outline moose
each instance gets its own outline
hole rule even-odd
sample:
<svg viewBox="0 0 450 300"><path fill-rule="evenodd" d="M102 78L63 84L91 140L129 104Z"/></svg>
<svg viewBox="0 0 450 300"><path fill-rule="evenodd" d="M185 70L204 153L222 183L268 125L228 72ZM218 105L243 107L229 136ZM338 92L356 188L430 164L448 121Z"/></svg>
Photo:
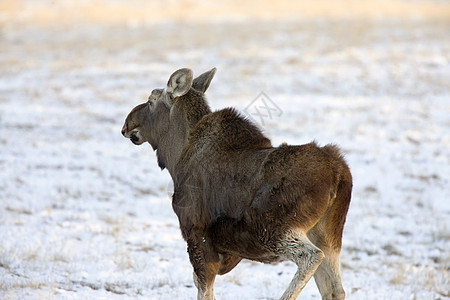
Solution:
<svg viewBox="0 0 450 300"><path fill-rule="evenodd" d="M227 108L212 112L205 98L205 93L216 71L215 67L194 79L191 69L184 68L174 72L170 77L165 88L152 90L147 102L136 106L127 116L122 131L123 135L137 145L148 142L156 153L159 167L168 170L174 183L172 206L178 218L182 235L187 244L189 258L194 270L194 282L198 290L198 299L214 300L213 287L216 275L223 275L230 271L243 259L269 263L288 260L297 264L297 270L281 299L296 299L308 281L313 275L322 299L345 299L345 294L341 281L339 257L343 231L352 191L352 175L337 145L318 146L315 142L302 145L292 145L282 144L275 148L257 126L233 108Z"/></svg>

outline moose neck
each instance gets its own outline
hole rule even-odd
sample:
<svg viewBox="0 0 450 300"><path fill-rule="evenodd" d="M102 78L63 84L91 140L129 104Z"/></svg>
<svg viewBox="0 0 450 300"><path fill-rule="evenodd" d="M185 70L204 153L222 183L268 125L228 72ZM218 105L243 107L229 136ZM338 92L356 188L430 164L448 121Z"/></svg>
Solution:
<svg viewBox="0 0 450 300"><path fill-rule="evenodd" d="M187 143L188 135L192 128L194 128L204 115L211 113L210 109L204 98L202 93L192 89L186 95L181 97L174 103L170 113L170 120L168 130L160 138L160 143L157 152L158 162L161 168L167 168L173 180L176 177L175 168Z"/></svg>
<svg viewBox="0 0 450 300"><path fill-rule="evenodd" d="M175 167L181 156L181 153L186 143L189 130L185 124L170 124L169 129L163 138L159 146L158 144L157 155L158 163L161 168L162 169L166 168L169 172L172 178L175 178Z"/></svg>

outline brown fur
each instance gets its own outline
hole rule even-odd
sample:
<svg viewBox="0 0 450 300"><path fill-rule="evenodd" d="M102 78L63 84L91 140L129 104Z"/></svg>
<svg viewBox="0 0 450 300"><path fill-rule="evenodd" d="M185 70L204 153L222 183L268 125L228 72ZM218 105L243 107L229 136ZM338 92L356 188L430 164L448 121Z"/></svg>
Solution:
<svg viewBox="0 0 450 300"><path fill-rule="evenodd" d="M189 257L193 266L200 299L213 299L213 285L216 274L226 274L244 258L269 263L289 259L298 265L297 273L281 299L295 299L317 268L316 280L323 299L343 299L345 295L340 281L339 260L343 228L351 197L352 179L349 169L337 146L331 145L320 147L315 143L297 146L283 145L275 148L255 125L231 108L210 112L203 95L214 73L209 76L202 74L205 88L194 88L178 78L191 78L192 74L185 69L175 72L169 80L168 87L156 104L161 105L168 103L169 112L159 109L157 113L169 115L155 115L149 112L147 116L162 120L163 126L142 127L138 135L152 137L147 139L158 152L159 166L167 166L174 181L173 209L178 216L183 237L187 241ZM133 121L133 110L125 123L124 128ZM181 82L179 92L173 82ZM177 96L173 98L169 91L173 89ZM123 135L130 137L127 130Z"/></svg>

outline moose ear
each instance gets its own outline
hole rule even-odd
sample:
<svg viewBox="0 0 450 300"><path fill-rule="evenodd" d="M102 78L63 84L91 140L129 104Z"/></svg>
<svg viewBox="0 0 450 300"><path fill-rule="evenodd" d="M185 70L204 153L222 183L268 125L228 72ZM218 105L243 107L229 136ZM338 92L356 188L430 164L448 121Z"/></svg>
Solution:
<svg viewBox="0 0 450 300"><path fill-rule="evenodd" d="M174 72L170 77L167 84L166 91L167 93L171 95L172 99L183 95L187 93L191 87L192 86L193 78L193 74L191 70L186 68L184 68Z"/></svg>
<svg viewBox="0 0 450 300"><path fill-rule="evenodd" d="M209 71L203 73L194 79L192 85L193 88L203 93L205 93L209 86L211 81L213 78L215 74L217 69L215 68L214 68Z"/></svg>

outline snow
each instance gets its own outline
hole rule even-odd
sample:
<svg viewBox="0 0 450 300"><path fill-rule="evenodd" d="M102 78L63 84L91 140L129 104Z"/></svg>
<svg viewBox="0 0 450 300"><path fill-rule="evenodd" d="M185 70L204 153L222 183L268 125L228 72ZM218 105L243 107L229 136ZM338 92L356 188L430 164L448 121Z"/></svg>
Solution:
<svg viewBox="0 0 450 300"><path fill-rule="evenodd" d="M299 144L316 140L319 144L336 143L344 150L354 178L354 191L345 229L341 256L343 284L349 299L450 299L450 60L449 18L299 19L292 18L268 20L239 18L186 22L170 20L149 22L139 21L123 24L92 22L55 25L29 23L24 16L18 22L2 23L0 39L0 235L0 299L194 299L197 291L192 281L192 270L170 201L171 183L169 173L158 168L155 155L148 145L137 147L120 135L123 122L130 109L144 101L153 88L163 87L171 73L178 68L191 67L196 75L214 66L219 69L206 95L214 110L232 105L243 112L262 91L283 111L259 124L275 145L285 142ZM283 293L295 271L295 266L288 262L271 266L244 260L231 273L216 278L215 293L217 299L276 299ZM311 279L299 299L321 299L315 284Z"/></svg>

